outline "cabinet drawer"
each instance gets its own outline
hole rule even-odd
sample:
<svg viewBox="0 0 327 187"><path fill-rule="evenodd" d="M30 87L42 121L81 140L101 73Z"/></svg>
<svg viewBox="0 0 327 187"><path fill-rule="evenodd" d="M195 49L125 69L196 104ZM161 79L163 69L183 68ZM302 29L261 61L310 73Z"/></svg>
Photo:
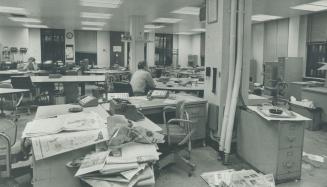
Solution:
<svg viewBox="0 0 327 187"><path fill-rule="evenodd" d="M278 156L278 162L277 175L281 175L298 172L301 171L302 153L302 149L300 148L291 148L293 149L288 149L280 150Z"/></svg>
<svg viewBox="0 0 327 187"><path fill-rule="evenodd" d="M205 106L207 105L187 105L185 108L185 109L188 113L190 117L193 116L205 116L206 114L206 108Z"/></svg>
<svg viewBox="0 0 327 187"><path fill-rule="evenodd" d="M302 122L280 122L280 137L279 148L283 149L286 148L302 147L303 142L304 128L304 123ZM303 124L298 124L301 123Z"/></svg>
<svg viewBox="0 0 327 187"><path fill-rule="evenodd" d="M195 131L192 135L192 140L203 139L205 138L206 134L206 118L204 117L190 117L190 119L193 123L192 124L192 128L196 130Z"/></svg>

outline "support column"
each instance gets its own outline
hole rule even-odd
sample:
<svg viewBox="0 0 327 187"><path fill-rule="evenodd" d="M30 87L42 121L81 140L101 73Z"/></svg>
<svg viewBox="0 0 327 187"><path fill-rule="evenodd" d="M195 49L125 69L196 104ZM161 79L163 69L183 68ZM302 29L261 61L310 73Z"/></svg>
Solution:
<svg viewBox="0 0 327 187"><path fill-rule="evenodd" d="M124 42L124 63L123 65L125 68L128 64L128 55L129 57L128 50L128 42Z"/></svg>
<svg viewBox="0 0 327 187"><path fill-rule="evenodd" d="M147 39L152 42L148 42L147 45L147 63L148 67L155 66L155 42L154 44L155 36L155 32L153 31L149 31Z"/></svg>
<svg viewBox="0 0 327 187"><path fill-rule="evenodd" d="M132 39L130 49L130 57L131 57L129 66L130 70L132 73L136 71L138 62L143 61L144 61L144 16L131 16L129 17L130 29L130 34Z"/></svg>
<svg viewBox="0 0 327 187"><path fill-rule="evenodd" d="M294 17L290 17L289 22L289 30L288 47L288 57L298 57L299 55L298 51L299 47L300 28L300 16L296 16Z"/></svg>

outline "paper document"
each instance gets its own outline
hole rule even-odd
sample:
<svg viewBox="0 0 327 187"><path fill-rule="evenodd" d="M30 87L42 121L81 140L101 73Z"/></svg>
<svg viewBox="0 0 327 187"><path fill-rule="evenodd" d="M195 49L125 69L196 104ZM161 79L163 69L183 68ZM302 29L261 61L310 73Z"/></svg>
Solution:
<svg viewBox="0 0 327 187"><path fill-rule="evenodd" d="M84 174L93 172L98 171L104 167L106 159L109 154L109 151L105 151L101 152L98 152L91 154L86 155L81 164L81 165L75 175L76 176L80 176Z"/></svg>
<svg viewBox="0 0 327 187"><path fill-rule="evenodd" d="M33 152L35 159L38 160L42 159L56 155L66 152L84 147L98 143L108 140L108 132L106 128L102 129L89 131L85 131L65 133L56 134L31 138L32 142Z"/></svg>

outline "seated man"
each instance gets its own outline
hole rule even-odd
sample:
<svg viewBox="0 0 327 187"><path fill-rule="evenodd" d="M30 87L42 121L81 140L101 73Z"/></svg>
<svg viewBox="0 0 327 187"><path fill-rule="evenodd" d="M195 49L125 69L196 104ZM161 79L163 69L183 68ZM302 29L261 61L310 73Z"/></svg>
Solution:
<svg viewBox="0 0 327 187"><path fill-rule="evenodd" d="M146 65L144 61L140 61L138 65L138 69L132 76L130 83L132 87L135 96L136 95L146 95L146 89L150 89L155 87L155 84L150 73L144 69Z"/></svg>
<svg viewBox="0 0 327 187"><path fill-rule="evenodd" d="M28 71L37 71L38 69L38 67L35 61L35 58L34 57L30 57L28 60L28 61L25 65L23 69L23 70Z"/></svg>

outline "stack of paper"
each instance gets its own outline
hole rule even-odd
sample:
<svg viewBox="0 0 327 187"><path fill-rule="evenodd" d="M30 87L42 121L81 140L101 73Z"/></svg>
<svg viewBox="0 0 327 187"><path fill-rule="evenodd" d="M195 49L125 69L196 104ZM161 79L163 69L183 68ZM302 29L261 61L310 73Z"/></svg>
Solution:
<svg viewBox="0 0 327 187"><path fill-rule="evenodd" d="M151 166L152 161L159 160L159 154L157 151L157 147L153 144L145 144L131 143L125 145L120 148L110 149L109 147L109 151L99 152L90 154L85 157L80 167L76 173L75 176L79 177L88 184L92 186L100 186L123 187L129 187L141 185L152 185L155 183L154 178L154 174L153 169Z"/></svg>
<svg viewBox="0 0 327 187"><path fill-rule="evenodd" d="M208 183L209 186L214 187L275 187L275 184L274 179L272 174L265 175L258 173L253 170L246 170L236 171L232 169L228 170L218 171L204 173L200 176Z"/></svg>

